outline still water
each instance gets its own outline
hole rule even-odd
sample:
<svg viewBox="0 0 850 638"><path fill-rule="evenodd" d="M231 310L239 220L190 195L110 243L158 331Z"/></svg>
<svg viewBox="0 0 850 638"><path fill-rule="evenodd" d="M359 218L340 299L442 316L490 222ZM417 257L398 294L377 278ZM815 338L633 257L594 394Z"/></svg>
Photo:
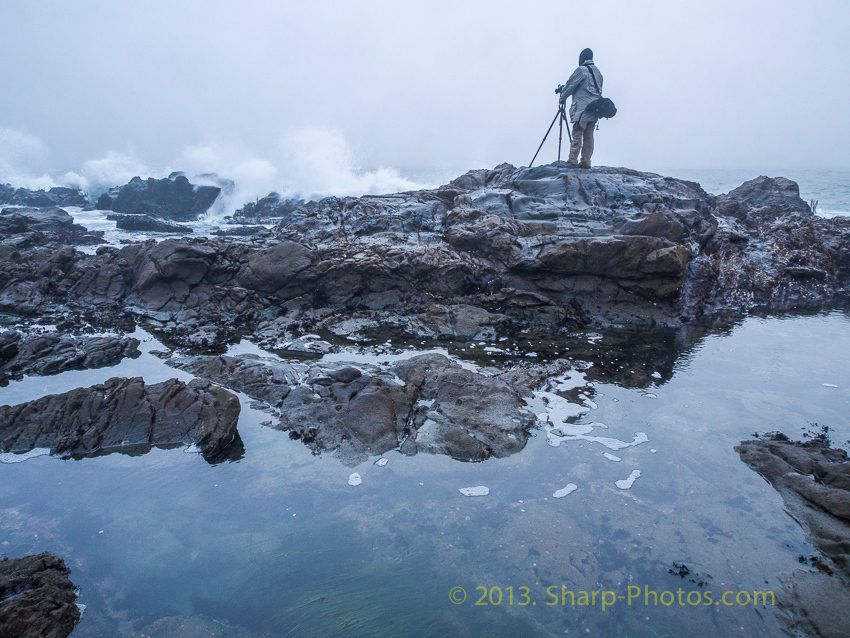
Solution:
<svg viewBox="0 0 850 638"><path fill-rule="evenodd" d="M73 637L195 635L188 629L166 635L167 616L184 626L214 627L220 636L703 636L775 636L781 633L776 610L762 605L715 605L724 591L778 590L777 575L801 568L796 556L815 553L771 486L740 461L733 447L754 432L781 431L793 438L828 425L834 443L846 448L850 433L849 314L835 311L811 315L748 319L726 330L706 333L593 333L498 344L547 357L572 356L585 381L571 391L560 381L548 389L580 407L577 423L606 438L630 442L643 432L647 441L615 450L593 440L552 437L541 427L521 453L472 465L441 456L386 454L387 464L347 467L331 455L315 456L302 444L265 425L273 418L243 395L239 429L246 451L240 460L212 466L190 449L155 450L141 457L116 454L81 460L62 460L46 456L0 465L0 552L12 558L47 550L66 559L87 610ZM0 403L15 403L118 376L143 374L150 382L186 375L168 367L148 351L164 347L142 332L143 357L108 369L25 379L0 390ZM582 606L580 592L611 591L626 597L602 608L602 595ZM450 353L480 364L482 350L454 343ZM487 496L464 497L459 488L488 486ZM692 571L684 577L669 573L678 562ZM449 591L464 589L465 601L455 605ZM544 416L553 409L537 400L532 407ZM562 586L580 598L561 603ZM350 473L360 473L362 484L349 486Z"/></svg>

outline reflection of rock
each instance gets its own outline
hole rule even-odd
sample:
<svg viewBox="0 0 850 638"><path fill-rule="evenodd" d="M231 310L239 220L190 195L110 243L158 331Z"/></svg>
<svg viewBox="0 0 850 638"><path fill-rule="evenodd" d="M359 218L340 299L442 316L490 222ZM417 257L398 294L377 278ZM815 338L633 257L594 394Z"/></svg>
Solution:
<svg viewBox="0 0 850 638"><path fill-rule="evenodd" d="M141 214L137 215L109 215L108 218L116 221L116 228L129 231L144 231L151 232L172 233L193 234L193 229L187 226L169 223L146 214Z"/></svg>
<svg viewBox="0 0 850 638"><path fill-rule="evenodd" d="M58 454L83 456L120 451L135 453L148 451L151 447L195 443L208 461L216 461L239 436L236 428L240 409L238 399L229 392L201 380L194 380L188 384L175 379L147 386L141 378L112 378L105 383L43 398L15 406L0 406L0 450L7 452L25 452L37 447L48 448Z"/></svg>
<svg viewBox="0 0 850 638"><path fill-rule="evenodd" d="M829 448L828 442L818 439L803 443L795 443L780 434L743 442L735 448L745 463L764 477L782 496L787 510L807 531L812 542L824 555L815 560L819 573L796 572L785 579L786 589L778 595L794 615L788 622L792 629L811 635L835 637L846 636L850 598L850 461L845 450Z"/></svg>
<svg viewBox="0 0 850 638"><path fill-rule="evenodd" d="M280 413L279 426L317 451L337 451L345 461L357 462L369 454L377 455L396 448L407 454L422 452L449 455L460 460L473 461L506 456L522 450L534 421L534 415L526 411L524 399L543 374L568 367L563 362L546 368L547 372L516 370L497 376L490 376L465 369L441 355L427 354L385 366L339 362L288 363L249 357L183 357L168 361L174 366L264 401Z"/></svg>
<svg viewBox="0 0 850 638"><path fill-rule="evenodd" d="M125 357L135 358L141 355L138 349L139 341L135 338L76 336L52 333L23 337L18 331L7 331L0 334L0 384L8 378L26 374L41 375L50 375L76 369L94 369L116 365Z"/></svg>
<svg viewBox="0 0 850 638"><path fill-rule="evenodd" d="M104 199L98 200L99 207L109 205L112 211L133 215L142 214L178 221L193 221L210 208L220 193L222 188L214 186L195 186L181 173L172 173L168 178L160 179L149 178L145 181L136 176L127 184L119 189L111 203Z"/></svg>
<svg viewBox="0 0 850 638"><path fill-rule="evenodd" d="M16 559L3 559L0 563L0 635L4 638L67 638L80 618L80 611L75 603L76 597L75 588L69 577L70 572L63 560L47 553Z"/></svg>

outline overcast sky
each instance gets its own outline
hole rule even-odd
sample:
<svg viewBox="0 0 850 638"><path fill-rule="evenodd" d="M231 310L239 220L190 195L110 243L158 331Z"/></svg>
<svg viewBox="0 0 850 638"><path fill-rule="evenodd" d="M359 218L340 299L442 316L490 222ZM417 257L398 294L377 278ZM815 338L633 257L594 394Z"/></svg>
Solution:
<svg viewBox="0 0 850 638"><path fill-rule="evenodd" d="M358 191L397 190L413 181L507 163L527 165L557 109L554 88L572 73L582 48L590 46L605 79L604 91L620 108L617 117L600 125L594 163L654 170L665 168L746 168L769 173L783 168L850 169L850 3L845 0L779 0L411 1L398 0L224 1L3 0L0 9L0 179L33 180L47 172L55 180L89 184L126 180L136 172L217 171L254 190ZM557 136L542 151L542 162L555 160Z"/></svg>

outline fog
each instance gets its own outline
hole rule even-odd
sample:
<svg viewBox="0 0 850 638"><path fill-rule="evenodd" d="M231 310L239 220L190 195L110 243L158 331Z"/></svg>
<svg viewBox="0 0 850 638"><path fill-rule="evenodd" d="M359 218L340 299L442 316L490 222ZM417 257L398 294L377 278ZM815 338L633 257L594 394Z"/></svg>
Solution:
<svg viewBox="0 0 850 638"><path fill-rule="evenodd" d="M731 168L775 172L782 169L850 169L850 122L848 118L850 51L845 32L850 21L850 4L843 0L594 1L320 1L306 2L149 0L145 2L4 0L0 9L0 181L33 187L69 183L94 191L138 176L216 172L239 183L239 198L254 198L272 190L309 195L392 191L441 182L472 168L528 163L557 109L555 89L575 69L579 52L589 46L605 79L604 91L620 108L617 117L600 124L594 163L650 170L669 168ZM553 162L557 151L557 130L537 161Z"/></svg>

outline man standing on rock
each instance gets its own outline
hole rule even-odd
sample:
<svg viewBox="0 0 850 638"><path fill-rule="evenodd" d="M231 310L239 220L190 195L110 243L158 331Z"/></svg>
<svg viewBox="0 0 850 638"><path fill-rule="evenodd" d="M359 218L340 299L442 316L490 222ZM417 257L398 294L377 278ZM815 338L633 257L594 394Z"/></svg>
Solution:
<svg viewBox="0 0 850 638"><path fill-rule="evenodd" d="M579 66L573 73L561 91L559 100L562 105L568 97L572 95L572 103L570 109L570 119L573 124L572 133L572 141L567 166L571 168L590 168L592 155L594 147L594 129L596 125L597 115L585 112L588 105L601 96L601 90L603 79L601 72L595 67L593 60L593 51L587 47L579 55ZM579 155L581 151L581 160L579 163Z"/></svg>

